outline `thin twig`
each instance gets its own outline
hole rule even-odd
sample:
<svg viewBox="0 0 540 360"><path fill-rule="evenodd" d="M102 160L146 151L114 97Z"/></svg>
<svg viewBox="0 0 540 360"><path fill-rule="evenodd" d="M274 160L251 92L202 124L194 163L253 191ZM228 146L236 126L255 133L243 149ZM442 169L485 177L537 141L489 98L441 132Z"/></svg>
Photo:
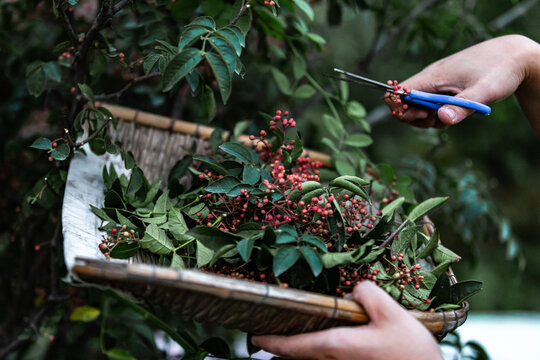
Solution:
<svg viewBox="0 0 540 360"><path fill-rule="evenodd" d="M153 78L161 76L161 73L157 72L137 77L130 80L124 87L117 91L113 93L96 95L94 98L96 100L104 100L114 98L119 99L121 95L122 96L124 92L131 88L134 84Z"/></svg>
<svg viewBox="0 0 540 360"><path fill-rule="evenodd" d="M395 236L408 224L409 220L410 219L406 219L403 223L401 223L399 227L385 239L385 241L380 245L379 249L382 249L389 245Z"/></svg>
<svg viewBox="0 0 540 360"><path fill-rule="evenodd" d="M65 29L72 44L75 46L79 45L77 36L72 23L71 22L66 13L62 8L62 5L63 1L57 1L56 6L57 12L59 13L60 17L60 18Z"/></svg>
<svg viewBox="0 0 540 360"><path fill-rule="evenodd" d="M250 5L249 1L242 0L242 3L239 11L235 17L231 22L230 25L234 25L239 21L240 17L244 15L247 10L250 6Z"/></svg>
<svg viewBox="0 0 540 360"><path fill-rule="evenodd" d="M92 134L89 136L84 140L77 143L74 143L73 146L77 148L82 146L91 141L96 137L97 137L100 132L107 126L112 119L113 118L109 117L98 130L97 130Z"/></svg>

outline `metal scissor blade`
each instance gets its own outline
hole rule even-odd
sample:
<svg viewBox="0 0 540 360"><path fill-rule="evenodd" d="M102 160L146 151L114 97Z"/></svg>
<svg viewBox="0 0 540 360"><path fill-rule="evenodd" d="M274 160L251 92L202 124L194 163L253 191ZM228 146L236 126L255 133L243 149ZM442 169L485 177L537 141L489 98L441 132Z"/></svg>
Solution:
<svg viewBox="0 0 540 360"><path fill-rule="evenodd" d="M386 84L367 78L345 71L340 69L334 68L334 71L341 73L345 75L359 80L364 83L373 85L385 90L385 91L394 92L393 88L390 86Z"/></svg>

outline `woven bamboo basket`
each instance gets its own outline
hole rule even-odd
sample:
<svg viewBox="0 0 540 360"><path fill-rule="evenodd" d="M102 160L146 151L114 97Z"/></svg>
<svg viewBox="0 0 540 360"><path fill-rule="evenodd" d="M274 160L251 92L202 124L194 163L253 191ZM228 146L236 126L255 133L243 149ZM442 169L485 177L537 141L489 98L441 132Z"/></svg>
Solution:
<svg viewBox="0 0 540 360"><path fill-rule="evenodd" d="M89 150L86 155L76 154L70 165L64 202L63 223L65 261L72 278L90 285L113 289L132 299L163 306L182 317L232 328L255 334L294 334L319 330L339 326L352 326L366 323L370 320L362 307L354 301L294 289L282 288L272 285L227 278L194 270L178 270L157 266L153 258L141 256L128 260L105 260L98 247L102 234L98 229L100 221L90 210L89 204L100 207L103 203L105 187L102 178L103 165L113 164L120 173L124 166L119 156L106 155L96 156ZM167 179L168 172L175 162L195 146L199 154L207 153L208 143L201 138L210 136L212 128L109 104L104 104L119 121L116 129L110 129L113 140L121 141L126 149L131 150L138 165L149 179ZM409 311L418 319L439 339L465 322L469 305L465 302L461 309L433 312ZM331 167L329 155L307 150L304 154ZM426 218L424 229L428 235L434 230L431 222ZM458 282L450 268L448 275L452 284ZM239 138L247 145L251 142L246 135Z"/></svg>

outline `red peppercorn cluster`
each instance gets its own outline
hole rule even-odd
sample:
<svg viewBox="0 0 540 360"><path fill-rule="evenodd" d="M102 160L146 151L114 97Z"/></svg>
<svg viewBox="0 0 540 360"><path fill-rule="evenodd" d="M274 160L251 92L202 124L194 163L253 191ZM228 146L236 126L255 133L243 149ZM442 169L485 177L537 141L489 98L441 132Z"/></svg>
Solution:
<svg viewBox="0 0 540 360"><path fill-rule="evenodd" d="M58 58L58 60L70 59L72 56L72 52L73 54L75 50L74 46L71 46L68 50L62 53Z"/></svg>
<svg viewBox="0 0 540 360"><path fill-rule="evenodd" d="M108 235L103 237L103 241L99 244L99 248L107 259L110 257L110 253L118 244L128 242L138 242L139 238L133 229L128 229L126 225L122 225L119 227L115 227L110 230Z"/></svg>
<svg viewBox="0 0 540 360"><path fill-rule="evenodd" d="M275 5L275 1L271 0L264 0L264 4L268 6L273 6Z"/></svg>
<svg viewBox="0 0 540 360"><path fill-rule="evenodd" d="M408 104L403 104L400 95L409 95L411 90L404 86L400 85L397 80L392 81L388 79L387 84L393 88L393 94L390 95L390 99L400 106L398 109L392 111L393 115L399 118L401 118L406 110L408 109Z"/></svg>

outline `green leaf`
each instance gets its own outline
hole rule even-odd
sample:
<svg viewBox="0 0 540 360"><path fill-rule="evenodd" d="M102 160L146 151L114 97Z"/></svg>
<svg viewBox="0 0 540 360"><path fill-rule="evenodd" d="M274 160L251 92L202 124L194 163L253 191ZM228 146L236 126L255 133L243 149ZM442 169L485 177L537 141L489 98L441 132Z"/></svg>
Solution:
<svg viewBox="0 0 540 360"><path fill-rule="evenodd" d="M422 250L417 256L419 259L423 259L430 255L436 249L439 242L439 233L438 229L434 229L436 230L431 234L430 238L423 249Z"/></svg>
<svg viewBox="0 0 540 360"><path fill-rule="evenodd" d="M314 94L315 96L316 91L312 86L307 84L302 84L304 85L299 86L294 92L293 96L300 99L306 99L311 98Z"/></svg>
<svg viewBox="0 0 540 360"><path fill-rule="evenodd" d="M57 64L53 62L48 62L43 65L43 69L47 77L48 78L53 81L57 83L61 81L61 73L59 68Z"/></svg>
<svg viewBox="0 0 540 360"><path fill-rule="evenodd" d="M211 193L226 193L233 189L236 186L240 184L240 182L236 177L230 176L226 176L213 182L208 186L204 189L207 191Z"/></svg>
<svg viewBox="0 0 540 360"><path fill-rule="evenodd" d="M216 78L222 99L223 103L226 103L231 93L232 85L232 74L229 70L227 65L220 56L212 53L206 53L206 58Z"/></svg>
<svg viewBox="0 0 540 360"><path fill-rule="evenodd" d="M310 202L313 197L317 197L321 195L326 193L326 190L322 188L320 188L308 192L304 195L302 197L299 201L303 201L307 204ZM298 209L302 208L299 205Z"/></svg>
<svg viewBox="0 0 540 360"><path fill-rule="evenodd" d="M356 171L354 167L347 158L339 156L341 157L335 157L335 167L338 173L342 175L352 175L356 174Z"/></svg>
<svg viewBox="0 0 540 360"><path fill-rule="evenodd" d="M258 155L252 150L247 148L243 145L236 143L228 142L219 146L219 148L226 153L233 156L242 162L247 164L254 163L258 163L259 161Z"/></svg>
<svg viewBox="0 0 540 360"><path fill-rule="evenodd" d="M326 253L328 251L326 247L323 239L313 235L309 234L304 234L301 239L303 242L314 246Z"/></svg>
<svg viewBox="0 0 540 360"><path fill-rule="evenodd" d="M316 277L322 272L322 268L323 268L320 256L313 248L306 246L301 246L300 251L304 257L310 267L312 271L314 276Z"/></svg>
<svg viewBox="0 0 540 360"><path fill-rule="evenodd" d="M292 90L288 79L281 71L274 67L273 66L271 70L275 82L280 92L286 95L290 95L292 94Z"/></svg>
<svg viewBox="0 0 540 360"><path fill-rule="evenodd" d="M458 262L461 258L460 256L455 253L451 250L445 247L441 244L438 244L432 254L433 260L437 263L442 263L448 261L454 262Z"/></svg>
<svg viewBox="0 0 540 360"><path fill-rule="evenodd" d="M137 167L132 170L132 173L127 187L126 194L128 197L133 198L138 191L143 186L144 182L144 175L141 169Z"/></svg>
<svg viewBox="0 0 540 360"><path fill-rule="evenodd" d="M189 24L186 26L191 26L198 25L209 28L215 30L216 24L214 20L211 17L207 16L202 16L195 19Z"/></svg>
<svg viewBox="0 0 540 360"><path fill-rule="evenodd" d="M314 14L313 10L306 0L293 0L294 4L307 16L310 21L313 21L314 19Z"/></svg>
<svg viewBox="0 0 540 360"><path fill-rule="evenodd" d="M208 32L208 30L206 27L202 27L192 26L194 27L189 27L184 31L180 37L178 45L178 51L183 50L186 46L190 46L197 41L201 39L202 36Z"/></svg>
<svg viewBox="0 0 540 360"><path fill-rule="evenodd" d="M172 256L170 268L180 269L184 269L186 268L182 257L174 252L173 251L173 256Z"/></svg>
<svg viewBox="0 0 540 360"><path fill-rule="evenodd" d="M104 353L108 356L109 359L116 360L136 360L136 358L132 356L130 352L128 350L119 348L115 348L108 350Z"/></svg>
<svg viewBox="0 0 540 360"><path fill-rule="evenodd" d="M226 64L231 75L235 72L237 61L237 56L234 48L230 44L229 42L220 37L213 37L215 36L209 38L209 43L216 52Z"/></svg>
<svg viewBox="0 0 540 360"><path fill-rule="evenodd" d="M372 138L368 135L364 134L353 134L346 137L344 143L347 145L357 147L366 147L372 144L373 142Z"/></svg>
<svg viewBox="0 0 540 360"><path fill-rule="evenodd" d="M317 34L313 33L307 33L305 36L310 40L316 44L318 45L319 50L322 50L322 46L326 44L326 40L321 36Z"/></svg>
<svg viewBox="0 0 540 360"><path fill-rule="evenodd" d="M92 90L87 84L83 84L79 83L78 86L83 96L87 99L92 102L94 102L94 94Z"/></svg>
<svg viewBox="0 0 540 360"><path fill-rule="evenodd" d="M218 163L213 159L209 157L193 157L193 160L197 160L203 163L213 170L217 172L222 175L227 175L229 174L228 170Z"/></svg>
<svg viewBox="0 0 540 360"><path fill-rule="evenodd" d="M72 321L91 322L95 320L99 317L101 313L100 310L94 307L90 306L81 306L76 308L71 312L70 316L70 320Z"/></svg>
<svg viewBox="0 0 540 360"><path fill-rule="evenodd" d="M52 148L52 142L47 138L41 137L37 139L29 146L32 148L43 150L51 150Z"/></svg>
<svg viewBox="0 0 540 360"><path fill-rule="evenodd" d="M324 127L332 137L338 139L343 135L344 131L344 130L343 126L339 120L328 114L323 114L322 118Z"/></svg>
<svg viewBox="0 0 540 360"><path fill-rule="evenodd" d="M197 267L201 267L209 263L212 259L214 255L214 251L207 247L201 242L197 241L196 253Z"/></svg>
<svg viewBox="0 0 540 360"><path fill-rule="evenodd" d="M415 221L422 217L430 211L439 206L443 203L447 201L450 197L437 197L426 200L419 204L409 213L408 217L411 222Z"/></svg>
<svg viewBox="0 0 540 360"><path fill-rule="evenodd" d="M54 149L53 149L50 156L57 160L64 160L69 156L70 152L70 148L67 144L63 143L59 145Z"/></svg>
<svg viewBox="0 0 540 360"><path fill-rule="evenodd" d="M27 66L26 71L26 76L25 81L26 87L29 93L35 97L39 97L45 88L46 82L46 75L41 62L34 62Z"/></svg>
<svg viewBox="0 0 540 360"><path fill-rule="evenodd" d="M296 263L300 256L300 253L296 247L290 246L286 246L288 247L283 247L279 248L274 257L273 262L273 271L275 276L277 277L279 276L289 269Z"/></svg>
<svg viewBox="0 0 540 360"><path fill-rule="evenodd" d="M239 242L238 241L237 248L239 253L242 259L247 263L250 259L253 248L253 247L255 240L254 238L250 238L248 239L244 239Z"/></svg>
<svg viewBox="0 0 540 360"><path fill-rule="evenodd" d="M366 111L363 105L358 102L353 100L347 103L347 109L346 107L347 115L352 119L357 121L366 117Z"/></svg>
<svg viewBox="0 0 540 360"><path fill-rule="evenodd" d="M127 259L133 257L138 251L140 247L136 242L132 242L128 243L127 242L123 242L115 245L113 249L110 252L110 257L112 258L123 259Z"/></svg>
<svg viewBox="0 0 540 360"><path fill-rule="evenodd" d="M145 74L149 74L154 68L157 63L163 55L155 53L150 53L145 57L143 65L143 70Z"/></svg>
<svg viewBox="0 0 540 360"><path fill-rule="evenodd" d="M145 233L143 238L139 240L139 245L144 248L145 248L154 253L162 255L166 255L170 253L174 248L172 240L168 238L164 230L160 229L156 224L150 224L146 229Z"/></svg>
<svg viewBox="0 0 540 360"><path fill-rule="evenodd" d="M231 26L226 27L226 29L231 31L234 32L237 38L237 40L241 47L245 47L245 36L243 32L238 26L233 25Z"/></svg>
<svg viewBox="0 0 540 360"><path fill-rule="evenodd" d="M276 244L281 244L292 243L297 241L297 237L295 232L293 233L281 230L277 232Z"/></svg>
<svg viewBox="0 0 540 360"><path fill-rule="evenodd" d="M216 111L216 103L214 93L211 87L206 85L202 88L201 101L201 107L200 116L206 116L207 120L210 121L215 117Z"/></svg>
<svg viewBox="0 0 540 360"><path fill-rule="evenodd" d="M298 80L304 76L306 72L307 66L303 56L298 55L293 57L292 66L293 64L293 73L296 80Z"/></svg>
<svg viewBox="0 0 540 360"><path fill-rule="evenodd" d="M366 248L358 248L354 250L349 252L338 252L340 253L333 252L329 252L322 255L321 259L323 264L325 268L332 268L339 265L345 266L355 262L362 258L366 252Z"/></svg>
<svg viewBox="0 0 540 360"><path fill-rule="evenodd" d="M382 213L383 217L387 217L392 218L402 205L404 203L405 199L404 197L401 197L396 199L390 203L382 209Z"/></svg>
<svg viewBox="0 0 540 360"><path fill-rule="evenodd" d="M189 230L189 229L186 223L182 214L179 210L175 208L171 208L170 212L168 214L168 218L169 230L173 235L184 234Z"/></svg>
<svg viewBox="0 0 540 360"><path fill-rule="evenodd" d="M302 154L303 152L303 146L301 138L299 133L297 133L293 149L291 152L291 159L294 163Z"/></svg>
<svg viewBox="0 0 540 360"><path fill-rule="evenodd" d="M475 294L482 290L483 283L476 281L463 281L455 284L451 286L452 292L452 303L460 304Z"/></svg>
<svg viewBox="0 0 540 360"><path fill-rule="evenodd" d="M165 192L161 194L159 198L157 200L153 210L154 213L164 213L168 210L167 209L169 201L169 191L165 191Z"/></svg>
<svg viewBox="0 0 540 360"><path fill-rule="evenodd" d="M188 234L196 238L199 242L203 243L206 247L214 251L218 251L225 246L235 242L240 239L237 235L227 232L222 231L216 228L207 226L197 226L189 231Z"/></svg>
<svg viewBox="0 0 540 360"><path fill-rule="evenodd" d="M255 185L260 179L260 174L258 170L254 167L250 166L245 166L243 170L242 180L244 184Z"/></svg>
<svg viewBox="0 0 540 360"><path fill-rule="evenodd" d="M394 180L394 171L392 167L386 164L378 164L377 169L377 171L379 175L380 180L382 180L382 182L388 186L391 186Z"/></svg>
<svg viewBox="0 0 540 360"><path fill-rule="evenodd" d="M352 182L342 177L339 177L330 182L330 185L336 187L347 190L369 201L370 201L369 196L364 188L355 184Z"/></svg>
<svg viewBox="0 0 540 360"><path fill-rule="evenodd" d="M236 32L230 28L223 28L214 33L214 35L219 36L229 44L235 51L237 56L240 56L242 51L242 47L239 39Z"/></svg>
<svg viewBox="0 0 540 360"><path fill-rule="evenodd" d="M163 91L168 91L197 66L203 58L203 54L200 50L193 48L186 48L176 55L171 60L167 65L163 74Z"/></svg>

